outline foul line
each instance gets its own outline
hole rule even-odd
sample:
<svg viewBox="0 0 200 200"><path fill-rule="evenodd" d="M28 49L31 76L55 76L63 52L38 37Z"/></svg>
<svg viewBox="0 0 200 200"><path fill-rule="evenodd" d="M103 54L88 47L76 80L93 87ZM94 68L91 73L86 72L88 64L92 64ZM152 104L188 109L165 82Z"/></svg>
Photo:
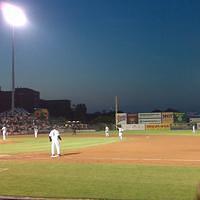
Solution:
<svg viewBox="0 0 200 200"><path fill-rule="evenodd" d="M83 157L77 156L62 156L58 159L66 158L70 160L103 160L120 161L152 161L169 162L193 162L197 163L200 162L200 159L181 159L159 158L126 158L114 157L116 158L110 157L87 157L81 156ZM27 156L23 156L20 158L29 158L38 160L39 159L46 160L53 159L49 156L47 156L40 158L35 158L29 155ZM0 171L1 173L1 169L0 167Z"/></svg>
<svg viewBox="0 0 200 200"><path fill-rule="evenodd" d="M200 159L195 160L193 159L173 159L157 158L108 158L104 157L106 158L102 157L98 158L90 157L76 157L76 158L74 157L73 159L85 159L90 160L88 159L95 160L108 160L123 161L166 161L170 162L168 161L173 162L200 162Z"/></svg>

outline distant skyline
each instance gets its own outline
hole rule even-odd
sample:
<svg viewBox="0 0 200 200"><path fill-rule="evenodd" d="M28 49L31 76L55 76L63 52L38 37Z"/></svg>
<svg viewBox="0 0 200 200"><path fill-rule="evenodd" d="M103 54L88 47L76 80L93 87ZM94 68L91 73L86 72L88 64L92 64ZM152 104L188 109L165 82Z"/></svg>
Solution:
<svg viewBox="0 0 200 200"><path fill-rule="evenodd" d="M155 109L175 108L181 111L200 111L200 11L200 1L196 0L80 0L60 0L56 1L42 0L10 0L13 4L20 5L25 10L29 21L26 27L15 29L16 49L16 87L26 87L39 91L42 99L70 99L72 104L85 103L89 112L114 109L115 103L115 96L119 96L120 110L127 112L149 112ZM3 90L11 90L11 31L0 14L0 85Z"/></svg>

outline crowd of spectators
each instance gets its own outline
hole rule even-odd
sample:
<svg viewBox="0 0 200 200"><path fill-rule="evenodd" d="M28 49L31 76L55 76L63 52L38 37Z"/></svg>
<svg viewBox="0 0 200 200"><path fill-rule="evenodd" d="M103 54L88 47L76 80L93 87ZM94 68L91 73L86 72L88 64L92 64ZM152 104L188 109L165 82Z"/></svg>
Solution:
<svg viewBox="0 0 200 200"><path fill-rule="evenodd" d="M39 129L39 132L45 132L49 131L51 127L49 122L48 119L36 119L34 115L29 113L25 110L20 108L16 108L13 113L11 111L0 113L0 127L6 126L9 134L32 134L35 126L36 127Z"/></svg>
<svg viewBox="0 0 200 200"><path fill-rule="evenodd" d="M33 134L34 132L34 128L38 129L39 133L49 133L52 128L52 127L56 125L58 130L61 132L73 132L73 134L75 134L81 130L85 130L89 128L87 124L83 124L79 121L69 121L57 119L51 119L51 120L43 118L39 118L28 112L22 108L16 108L15 107L14 112L8 111L1 113L0 114L0 131L4 125L5 126L9 135L18 134Z"/></svg>

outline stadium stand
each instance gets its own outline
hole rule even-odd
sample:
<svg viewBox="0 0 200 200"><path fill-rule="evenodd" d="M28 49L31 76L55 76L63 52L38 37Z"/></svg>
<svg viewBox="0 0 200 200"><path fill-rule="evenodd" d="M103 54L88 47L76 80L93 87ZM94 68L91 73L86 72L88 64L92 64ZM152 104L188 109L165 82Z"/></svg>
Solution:
<svg viewBox="0 0 200 200"><path fill-rule="evenodd" d="M22 108L15 108L13 115L11 111L5 111L7 112L0 113L0 124L1 128L4 124L7 127L9 135L10 134L32 134L33 132L34 126L37 126L39 130L40 133L49 131L51 127L50 122L47 120L36 119L36 118L24 109Z"/></svg>

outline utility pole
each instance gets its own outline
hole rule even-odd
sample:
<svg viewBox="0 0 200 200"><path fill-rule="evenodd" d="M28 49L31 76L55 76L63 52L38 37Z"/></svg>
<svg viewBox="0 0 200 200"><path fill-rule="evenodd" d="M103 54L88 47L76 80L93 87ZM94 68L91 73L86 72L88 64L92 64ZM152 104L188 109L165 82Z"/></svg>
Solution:
<svg viewBox="0 0 200 200"><path fill-rule="evenodd" d="M119 105L118 102L118 98L119 97L115 96L115 121L116 128L117 130L117 125L118 121L117 118L118 108L119 110L118 105Z"/></svg>

